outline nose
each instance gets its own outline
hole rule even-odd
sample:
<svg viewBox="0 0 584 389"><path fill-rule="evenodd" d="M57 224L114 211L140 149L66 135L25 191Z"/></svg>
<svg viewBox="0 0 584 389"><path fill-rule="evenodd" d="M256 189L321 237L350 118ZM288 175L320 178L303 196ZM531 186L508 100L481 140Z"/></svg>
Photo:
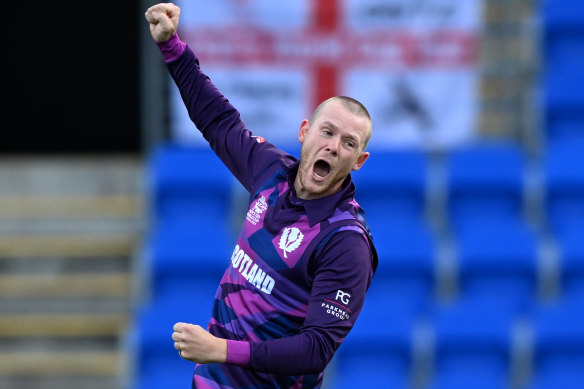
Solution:
<svg viewBox="0 0 584 389"><path fill-rule="evenodd" d="M336 139L331 139L328 144L325 150L334 156L337 156L338 152L338 149L340 145L340 141Z"/></svg>

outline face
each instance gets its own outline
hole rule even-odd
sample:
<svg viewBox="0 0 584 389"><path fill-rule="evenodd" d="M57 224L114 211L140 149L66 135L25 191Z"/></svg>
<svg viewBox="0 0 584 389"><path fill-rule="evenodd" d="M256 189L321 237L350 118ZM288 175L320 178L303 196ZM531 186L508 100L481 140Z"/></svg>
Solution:
<svg viewBox="0 0 584 389"><path fill-rule="evenodd" d="M319 113L311 124L307 119L302 122L298 138L302 144L299 170L294 184L297 196L303 199L314 199L328 196L337 192L341 189L343 181L352 170L359 170L368 157L370 153L362 151L366 137L371 130L369 120L365 117L355 115L344 106L342 102L335 100L331 100L322 107Z"/></svg>

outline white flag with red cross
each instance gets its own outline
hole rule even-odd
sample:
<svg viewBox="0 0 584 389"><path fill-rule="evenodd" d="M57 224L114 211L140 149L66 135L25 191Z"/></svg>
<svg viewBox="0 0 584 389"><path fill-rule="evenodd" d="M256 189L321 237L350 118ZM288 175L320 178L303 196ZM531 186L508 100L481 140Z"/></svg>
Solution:
<svg viewBox="0 0 584 389"><path fill-rule="evenodd" d="M181 11L179 35L197 53L204 71L241 113L248 128L254 133L282 147L293 147L298 143L297 133L302 119L308 118L318 103L333 95L347 95L362 101L372 116L374 131L369 148L405 147L419 147L427 149L447 149L471 140L477 132L478 94L478 41L481 25L481 0L298 0L282 2L266 0L215 0L211 2L193 1L178 1ZM175 87L172 94L172 131L176 140L191 143L203 143L202 138L194 130Z"/></svg>

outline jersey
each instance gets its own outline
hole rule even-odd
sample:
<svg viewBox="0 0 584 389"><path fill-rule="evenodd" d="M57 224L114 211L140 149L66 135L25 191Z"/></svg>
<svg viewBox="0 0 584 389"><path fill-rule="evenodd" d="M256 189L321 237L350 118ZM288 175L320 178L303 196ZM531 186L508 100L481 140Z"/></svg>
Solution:
<svg viewBox="0 0 584 389"><path fill-rule="evenodd" d="M349 174L339 192L321 199L306 200L296 197L293 185L300 161L249 131L234 108L201 71L194 53L182 44L180 53L169 60L165 53L172 52L172 41L161 46L171 75L178 87L190 117L218 156L250 193L249 208L236 245L215 297L213 312L208 328L213 335L227 339L227 362L222 364L198 364L195 369L193 388L319 388L322 382L324 369L352 327L360 311L377 265L377 255L363 212L354 198L355 188Z"/></svg>

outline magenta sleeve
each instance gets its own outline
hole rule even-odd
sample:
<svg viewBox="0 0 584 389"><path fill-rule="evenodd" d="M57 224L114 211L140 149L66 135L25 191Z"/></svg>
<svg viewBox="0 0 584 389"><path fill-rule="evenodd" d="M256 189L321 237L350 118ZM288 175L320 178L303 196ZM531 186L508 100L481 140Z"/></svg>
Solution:
<svg viewBox="0 0 584 389"><path fill-rule="evenodd" d="M166 63L174 61L182 55L186 49L186 43L182 42L178 36L178 34L174 34L168 41L164 42L156 42Z"/></svg>
<svg viewBox="0 0 584 389"><path fill-rule="evenodd" d="M250 356L250 344L246 341L239 341L227 339L227 354L226 363L244 366L249 362Z"/></svg>

